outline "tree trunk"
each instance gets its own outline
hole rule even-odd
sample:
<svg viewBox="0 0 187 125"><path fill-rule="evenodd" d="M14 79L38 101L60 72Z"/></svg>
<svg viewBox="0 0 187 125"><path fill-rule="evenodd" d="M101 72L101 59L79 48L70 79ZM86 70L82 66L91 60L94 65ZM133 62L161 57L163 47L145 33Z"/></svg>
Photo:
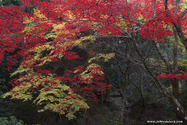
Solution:
<svg viewBox="0 0 187 125"><path fill-rule="evenodd" d="M187 38L185 38L184 34L182 32L181 26L177 25L179 24L174 23L174 25L176 29L178 35L180 39L184 45L184 46L187 52Z"/></svg>
<svg viewBox="0 0 187 125"><path fill-rule="evenodd" d="M174 97L178 100L179 98L179 82L177 78L173 78L175 79L172 79L172 93Z"/></svg>
<svg viewBox="0 0 187 125"><path fill-rule="evenodd" d="M185 125L187 121L187 116L184 110L184 109L178 100L178 98L177 100L179 94L177 93L179 92L178 83L175 81L174 80L172 84L173 86L173 94L170 93L167 88L166 89L157 77L151 70L148 65L142 53L139 48L139 46L137 42L136 35L135 33L132 33L132 40L134 43L136 50L140 57L143 63L143 64L148 72L155 81L157 82L160 89L162 93L163 94L167 97L173 106L175 110L176 115L178 120L182 120Z"/></svg>
<svg viewBox="0 0 187 125"><path fill-rule="evenodd" d="M122 102L121 106L120 119L121 123L123 123L124 114L125 110L125 105L126 99L125 94L126 96L126 90L122 89L121 88L122 92L121 91L122 95Z"/></svg>
<svg viewBox="0 0 187 125"><path fill-rule="evenodd" d="M178 100L173 96L172 95L169 99L172 104L174 107L177 119L180 120L181 120L185 123L187 123L187 116L184 110L184 109Z"/></svg>

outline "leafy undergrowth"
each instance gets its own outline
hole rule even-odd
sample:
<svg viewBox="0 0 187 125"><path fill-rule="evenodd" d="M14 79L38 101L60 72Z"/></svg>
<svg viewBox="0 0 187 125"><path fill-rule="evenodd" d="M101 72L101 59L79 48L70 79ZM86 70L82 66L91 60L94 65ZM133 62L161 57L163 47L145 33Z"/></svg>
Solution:
<svg viewBox="0 0 187 125"><path fill-rule="evenodd" d="M10 118L6 117L0 117L0 124L3 125L24 125L24 122L21 120L17 120L15 116L10 116Z"/></svg>

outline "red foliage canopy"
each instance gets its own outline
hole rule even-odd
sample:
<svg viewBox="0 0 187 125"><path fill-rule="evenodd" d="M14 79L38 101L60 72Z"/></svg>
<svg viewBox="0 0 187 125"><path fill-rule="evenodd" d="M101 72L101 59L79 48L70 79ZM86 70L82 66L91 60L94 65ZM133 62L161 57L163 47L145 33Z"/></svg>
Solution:
<svg viewBox="0 0 187 125"><path fill-rule="evenodd" d="M176 10L173 6L173 0L168 1L168 9L166 9L163 0L132 0L128 2L124 0L51 0L51 2L42 1L34 0L23 0L23 6L19 7L14 6L10 7L4 6L0 7L0 37L0 53L0 61L3 60L4 56L6 52L13 52L15 48L20 48L16 55L11 56L7 57L8 63L2 65L7 66L7 70L10 70L13 65L18 62L16 58L23 57L24 61L29 60L33 58L31 52L27 51L37 46L47 44L45 31L49 31L53 30L55 24L60 24L65 21L65 26L57 30L62 33L59 33L55 39L49 44L53 46L54 54L60 54L64 55L68 59L75 59L79 58L76 54L70 51L64 51L62 54L62 50L71 50L71 45L65 45L69 42L76 40L78 35L80 38L81 36L80 32L85 31L93 31L98 36L106 36L110 35L115 36L120 36L131 37L131 32L140 32L143 38L145 38L160 42L164 42L165 35L172 36L171 30L164 27L171 26L175 23L178 23L182 28L184 35L187 35L185 30L186 26L186 20L187 16L184 16L181 20L180 15L182 12L182 5L178 7L176 12ZM106 84L98 81L103 80L102 75L98 76L98 74L91 74L95 80L95 83L90 86L83 87L80 91L84 89L92 91L94 85L100 85L106 88ZM36 5L38 10L41 11L37 13L44 16L38 16L22 11L25 6L30 6ZM73 71L68 70L66 77L58 77L58 79L67 80L71 81L76 87L77 83L76 78L81 77L78 75L74 76L72 79L68 78L68 73L71 73ZM27 33L23 32L25 28L30 23L37 23ZM31 66L31 65L37 69L37 62L33 62L27 66ZM26 21L32 18L31 22L23 23ZM163 77L174 77L169 75L167 76L160 76ZM56 58L50 58L55 62ZM141 25L140 29L135 27ZM85 79L82 81L89 81L89 79ZM58 46L59 43L65 46ZM77 67L80 71L81 71L81 67ZM100 69L94 68L94 70L102 70ZM48 73L48 71L40 71L43 72ZM83 95L87 95L87 93L83 93ZM92 55L95 53L91 51Z"/></svg>

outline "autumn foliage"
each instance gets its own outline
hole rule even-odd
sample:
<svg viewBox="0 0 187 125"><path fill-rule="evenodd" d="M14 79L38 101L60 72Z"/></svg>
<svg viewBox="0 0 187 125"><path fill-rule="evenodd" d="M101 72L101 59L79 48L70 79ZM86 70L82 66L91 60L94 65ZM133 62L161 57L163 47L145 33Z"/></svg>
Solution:
<svg viewBox="0 0 187 125"><path fill-rule="evenodd" d="M19 77L10 82L14 88L4 96L10 96L17 99L30 100L39 105L46 105L39 111L50 110L64 114L69 118L73 118L75 112L80 110L80 108L89 108L85 101L88 99L95 101L97 100L94 91L95 89L100 94L104 94L106 89L109 89L110 86L102 82L104 75L103 71L100 66L91 62L85 67L81 65L76 67L72 70L67 69L65 74L62 76L57 76L49 71L40 67L48 63L57 61L63 58L70 60L82 59L79 55L72 51L73 47L78 46L83 48L87 45L81 41L88 40L93 43L95 36L99 37L106 36L121 36L131 38L131 32L140 33L143 38L163 43L165 40L165 36L173 36L171 28L174 23L179 24L182 28L183 33L187 36L186 27L186 15L181 20L180 15L184 6L182 3L176 11L174 5L173 0L168 0L168 9L166 9L162 0L131 0L131 2L127 2L126 0L52 0L50 2L35 0L23 0L23 5L20 7L15 6L9 7L6 6L0 7L0 46L0 61L3 60L6 53L11 53L15 52L16 54L7 57L7 63L1 65L6 66L6 70L10 70L12 66L16 64L20 58L23 60L19 68L11 75L19 75ZM36 7L33 14L25 12L23 11L26 6L31 7L36 4ZM90 49L90 53L93 57L96 53ZM162 75L161 77L174 77L171 75ZM186 78L186 74L182 74L180 78ZM43 54L46 49L50 53Z"/></svg>

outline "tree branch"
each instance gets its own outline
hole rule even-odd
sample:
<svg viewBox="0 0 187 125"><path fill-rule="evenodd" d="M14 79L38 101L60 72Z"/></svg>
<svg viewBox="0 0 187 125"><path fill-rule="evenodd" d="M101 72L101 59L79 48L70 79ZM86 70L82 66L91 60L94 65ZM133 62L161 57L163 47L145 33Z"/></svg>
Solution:
<svg viewBox="0 0 187 125"><path fill-rule="evenodd" d="M170 98L171 94L168 90L169 89L165 88L157 77L157 76L154 75L154 74L150 69L147 63L146 62L144 57L142 53L139 48L139 46L137 42L135 33L132 33L132 38L133 36L132 40L134 43L136 50L140 57L146 69L155 81L157 82L163 93L166 97Z"/></svg>
<svg viewBox="0 0 187 125"><path fill-rule="evenodd" d="M118 86L114 83L112 81L108 76L109 75L105 75L106 77L110 82L113 86L119 89L121 87L119 86Z"/></svg>
<svg viewBox="0 0 187 125"><path fill-rule="evenodd" d="M158 42L154 41L153 41L158 52L161 57L164 61L166 65L169 72L171 73L171 67L168 59L163 53L160 48L160 46Z"/></svg>
<svg viewBox="0 0 187 125"><path fill-rule="evenodd" d="M154 0L152 0L154 5L154 12L153 17L157 16L156 15L156 1Z"/></svg>
<svg viewBox="0 0 187 125"><path fill-rule="evenodd" d="M181 13L180 18L181 20L187 12L187 8Z"/></svg>
<svg viewBox="0 0 187 125"><path fill-rule="evenodd" d="M174 73L178 73L178 39L177 32L174 26L173 27L173 31L175 39L173 52L174 60L173 66L174 68Z"/></svg>
<svg viewBox="0 0 187 125"><path fill-rule="evenodd" d="M163 0L164 2L165 10L168 10L167 3L168 5L168 0Z"/></svg>
<svg viewBox="0 0 187 125"><path fill-rule="evenodd" d="M180 1L181 0L176 0L176 4L174 13L173 14L174 17L177 13Z"/></svg>
<svg viewBox="0 0 187 125"><path fill-rule="evenodd" d="M186 39L182 31L181 26L175 23L174 24L175 28L180 39L184 45L184 46L187 52L187 37Z"/></svg>

